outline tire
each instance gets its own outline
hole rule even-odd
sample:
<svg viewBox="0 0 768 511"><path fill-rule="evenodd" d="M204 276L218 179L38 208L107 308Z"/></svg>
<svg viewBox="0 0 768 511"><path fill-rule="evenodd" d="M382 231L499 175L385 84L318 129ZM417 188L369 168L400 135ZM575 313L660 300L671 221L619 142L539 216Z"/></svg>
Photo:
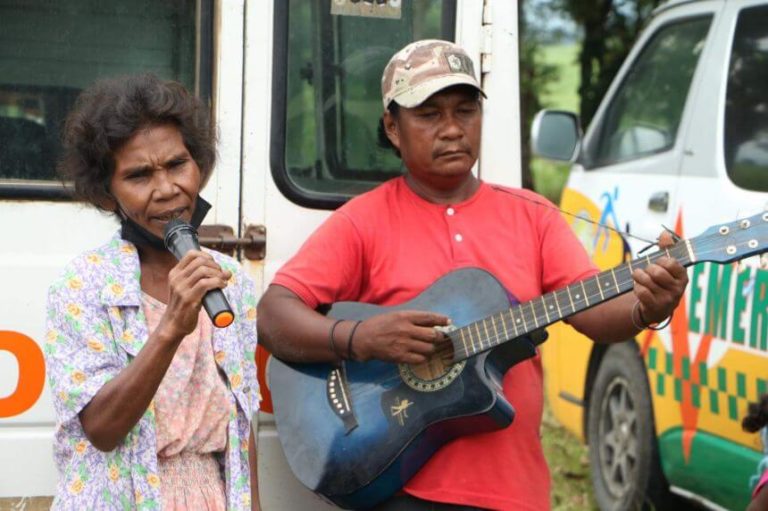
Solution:
<svg viewBox="0 0 768 511"><path fill-rule="evenodd" d="M644 364L633 341L629 341L611 346L604 355L589 396L587 427L587 436L590 462L595 498L601 511L633 511L643 509L666 509L669 497L668 485L661 469L655 432L651 397Z"/></svg>

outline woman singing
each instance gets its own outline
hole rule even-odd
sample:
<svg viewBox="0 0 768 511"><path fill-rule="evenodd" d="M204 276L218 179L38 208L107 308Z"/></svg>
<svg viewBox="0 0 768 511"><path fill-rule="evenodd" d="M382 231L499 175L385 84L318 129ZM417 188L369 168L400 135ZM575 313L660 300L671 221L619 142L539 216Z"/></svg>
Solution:
<svg viewBox="0 0 768 511"><path fill-rule="evenodd" d="M163 247L164 224L177 217L198 227L210 206L198 194L210 176L215 162L215 131L204 104L177 83L163 81L149 74L101 81L82 93L66 122L60 174L73 184L77 197L116 217L122 228L109 242L74 259L50 288L47 312L48 333L45 353L58 421L55 438L55 456L60 475L54 509L116 509L191 510L258 509L255 445L249 421L259 406L254 355L256 346L255 299L252 283L234 259L210 251L189 251L179 262ZM200 303L207 291L221 288L235 312L235 322L226 328L214 328Z"/></svg>

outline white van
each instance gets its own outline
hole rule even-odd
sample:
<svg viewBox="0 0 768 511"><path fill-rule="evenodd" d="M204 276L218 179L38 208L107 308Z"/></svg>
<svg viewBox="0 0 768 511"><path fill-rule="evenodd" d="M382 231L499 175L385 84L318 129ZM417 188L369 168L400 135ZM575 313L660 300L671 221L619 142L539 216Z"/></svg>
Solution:
<svg viewBox="0 0 768 511"><path fill-rule="evenodd" d="M768 4L767 0L681 1L669 2L656 11L613 82L582 139L576 116L562 112L541 112L533 126L534 150L546 157L574 162L560 204L597 265L609 269L636 255L667 226L683 237L695 237L707 228L768 211ZM589 442L595 496L601 509L624 510L650 499L664 510L669 491L696 499L714 509L745 509L756 478L768 464L767 449L758 435L743 432L740 424L749 404L768 390L768 272L765 258L754 257L730 265L700 264L689 270L690 285L668 329L640 333L633 343L607 347L593 344L565 325L551 329L552 340L544 345L547 396L559 421Z"/></svg>
<svg viewBox="0 0 768 511"><path fill-rule="evenodd" d="M61 124L79 91L101 76L148 71L179 81L210 102L220 131L218 167L203 194L214 206L200 235L208 245L236 252L261 289L327 214L346 200L401 172L399 159L376 146L376 128L381 111L380 75L389 57L408 42L428 37L459 41L473 58L487 95L483 147L477 171L484 179L512 186L519 185L519 144L512 128L519 125L516 1L488 0L359 1L355 0L194 0L162 1L28 0L24 2L0 2L0 508L14 504L19 498L53 495L57 475L52 458L53 406L42 363L46 291L49 284L73 256L108 239L118 226L111 218L73 201L55 179L54 167ZM264 410L259 415L259 471L262 505L265 510L323 509L325 503L301 487L290 475L275 432L264 371L267 353L258 353Z"/></svg>

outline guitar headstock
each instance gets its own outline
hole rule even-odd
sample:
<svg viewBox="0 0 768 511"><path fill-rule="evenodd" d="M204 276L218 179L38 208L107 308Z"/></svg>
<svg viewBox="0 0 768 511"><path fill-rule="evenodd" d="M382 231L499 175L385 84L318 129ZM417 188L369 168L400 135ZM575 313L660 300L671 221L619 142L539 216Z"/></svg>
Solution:
<svg viewBox="0 0 768 511"><path fill-rule="evenodd" d="M768 211L759 214L732 222L713 226L708 229L698 236L689 240L696 262L703 261L709 261L719 263L726 263L741 259L768 251Z"/></svg>

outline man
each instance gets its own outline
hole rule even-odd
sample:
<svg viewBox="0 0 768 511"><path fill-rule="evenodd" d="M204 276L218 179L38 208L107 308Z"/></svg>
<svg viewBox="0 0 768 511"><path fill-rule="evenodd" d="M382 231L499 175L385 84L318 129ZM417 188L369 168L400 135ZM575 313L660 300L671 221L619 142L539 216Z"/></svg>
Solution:
<svg viewBox="0 0 768 511"><path fill-rule="evenodd" d="M388 313L358 323L350 321L337 322L315 311L318 306L346 300L391 305L410 300L444 274L461 267L479 267L491 272L518 301L525 301L598 272L556 208L535 193L485 184L470 172L480 153L482 116L481 90L474 76L471 60L460 47L445 41L418 41L403 48L387 64L382 81L383 111L382 132L405 163L406 175L385 183L341 207L307 241L296 256L281 269L259 304L259 331L262 343L278 357L294 361L379 360L419 364L432 353L443 336L433 327L447 325L450 319L435 313L419 311ZM379 509L549 509L549 476L539 437L543 398L541 362L536 356L512 367L503 378L504 393L518 412L510 427L490 433L464 436L443 446L403 489L406 495L395 497ZM634 271L634 291L569 318L569 323L596 341L611 342L629 339L650 322L661 321L672 313L688 282L683 266L665 257L646 269Z"/></svg>

